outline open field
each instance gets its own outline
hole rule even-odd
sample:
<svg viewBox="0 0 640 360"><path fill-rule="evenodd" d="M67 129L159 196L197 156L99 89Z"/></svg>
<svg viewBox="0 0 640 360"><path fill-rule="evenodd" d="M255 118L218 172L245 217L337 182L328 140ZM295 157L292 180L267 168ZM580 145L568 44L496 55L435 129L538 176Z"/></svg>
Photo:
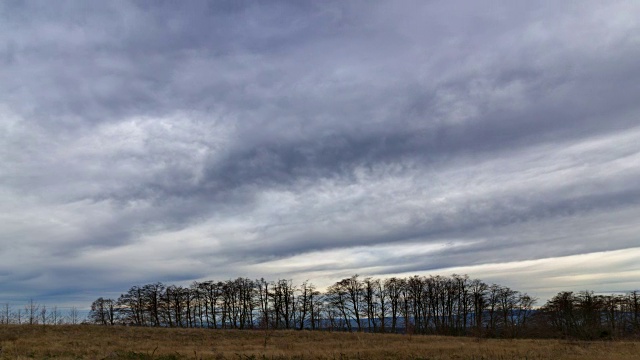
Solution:
<svg viewBox="0 0 640 360"><path fill-rule="evenodd" d="M82 326L9 326L0 326L0 359L329 359L638 359L640 355L640 342L615 341L609 342L587 342L552 340L507 340L385 334L368 334L297 331L253 331L116 327Z"/></svg>

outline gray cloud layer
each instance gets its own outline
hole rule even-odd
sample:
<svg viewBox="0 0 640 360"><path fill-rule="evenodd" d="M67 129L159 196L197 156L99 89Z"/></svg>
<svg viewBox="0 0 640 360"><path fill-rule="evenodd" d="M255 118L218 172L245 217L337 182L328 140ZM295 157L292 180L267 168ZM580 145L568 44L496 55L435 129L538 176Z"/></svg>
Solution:
<svg viewBox="0 0 640 360"><path fill-rule="evenodd" d="M638 258L640 152L639 93L640 28L634 16L640 9L634 2L439 2L224 2L68 2L5 2L0 5L0 223L0 278L8 300L38 297L67 304L121 291L137 283L237 276L284 276L330 282L353 272L380 275L462 270L491 281L505 281L543 297L579 283L569 280L555 282L550 269L562 269L583 256L602 256L602 267L579 285L608 290L619 272L640 275L640 267L612 250L625 250ZM523 267L511 277L499 271L507 263ZM615 287L619 291L639 285L636 277ZM525 285L516 278L537 273L538 278ZM530 270L530 260L549 271Z"/></svg>

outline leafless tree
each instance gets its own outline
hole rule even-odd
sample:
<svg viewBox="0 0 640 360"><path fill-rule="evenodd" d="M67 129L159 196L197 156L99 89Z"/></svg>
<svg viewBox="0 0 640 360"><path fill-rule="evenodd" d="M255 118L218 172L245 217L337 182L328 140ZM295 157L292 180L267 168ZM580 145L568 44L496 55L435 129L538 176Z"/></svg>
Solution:
<svg viewBox="0 0 640 360"><path fill-rule="evenodd" d="M489 286L485 283L480 280L476 279L471 281L470 286L470 292L471 300L473 308L473 325L475 328L476 336L481 336L483 327L483 315L486 308L487 302L487 293Z"/></svg>
<svg viewBox="0 0 640 360"><path fill-rule="evenodd" d="M68 318L68 322L73 325L75 325L79 323L79 312L77 308L77 307L74 306L70 308L67 316Z"/></svg>
<svg viewBox="0 0 640 360"><path fill-rule="evenodd" d="M280 279L272 287L272 291L270 295L272 302L274 318L274 328L280 328L291 329L294 322L295 312L295 293L296 289L291 280Z"/></svg>
<svg viewBox="0 0 640 360"><path fill-rule="evenodd" d="M148 312L150 320L152 325L158 327L162 325L160 318L162 295L165 290L165 286L160 282L151 284L145 285L141 288L142 294L145 300L142 303L146 304L146 308L141 310Z"/></svg>
<svg viewBox="0 0 640 360"><path fill-rule="evenodd" d="M9 303L5 303L2 307L2 315L0 318L0 323L5 324L10 324L11 322L11 318L12 314L11 311L11 307Z"/></svg>
<svg viewBox="0 0 640 360"><path fill-rule="evenodd" d="M391 315L391 329L394 333L398 331L398 317L400 316L401 310L402 299L401 298L406 282L402 279L394 277L388 279L384 281L385 286L386 298L389 299Z"/></svg>
<svg viewBox="0 0 640 360"><path fill-rule="evenodd" d="M40 307L39 305L35 303L33 299L32 300L31 298L25 307L25 311L28 321L28 325L33 325L38 323L38 311Z"/></svg>
<svg viewBox="0 0 640 360"><path fill-rule="evenodd" d="M112 299L105 299L101 297L93 301L89 314L89 318L92 322L96 324L107 325L114 325L116 322L116 301Z"/></svg>
<svg viewBox="0 0 640 360"><path fill-rule="evenodd" d="M365 305L364 312L367 322L367 329L370 331L377 332L379 323L378 322L378 313L380 305L379 301L380 297L378 293L379 285L380 281L378 279L374 279L370 277L368 277L363 280L362 293L364 304Z"/></svg>
<svg viewBox="0 0 640 360"><path fill-rule="evenodd" d="M330 307L330 315L332 320L332 329L341 329L344 325L348 331L352 331L351 321L350 321L352 310L350 310L348 303L348 291L345 287L342 281L332 285L327 291L327 302ZM334 321L339 317L337 314L341 316L343 320L342 322Z"/></svg>
<svg viewBox="0 0 640 360"><path fill-rule="evenodd" d="M48 317L47 316L47 309L46 305L42 305L39 312L40 320L42 325L46 325Z"/></svg>
<svg viewBox="0 0 640 360"><path fill-rule="evenodd" d="M362 326L361 317L363 305L363 297L364 287L363 283L359 279L359 275L356 274L349 278L345 278L338 283L340 287L346 291L347 299L350 308L356 323L357 329L358 331L362 331Z"/></svg>
<svg viewBox="0 0 640 360"><path fill-rule="evenodd" d="M146 309L148 308L146 301L147 300L143 288L136 286L132 286L127 293L121 295L116 302L119 314L123 323L130 325L143 326L148 325L148 318Z"/></svg>
<svg viewBox="0 0 640 360"><path fill-rule="evenodd" d="M221 282L207 281L200 284L205 296L206 308L205 312L207 319L207 327L212 328L218 328L218 305L221 294L222 288L223 286Z"/></svg>
<svg viewBox="0 0 640 360"><path fill-rule="evenodd" d="M57 306L53 306L49 315L49 317L48 322L53 325L59 325L63 323L64 321L63 317L61 315L60 311Z"/></svg>
<svg viewBox="0 0 640 360"><path fill-rule="evenodd" d="M270 304L270 288L269 290L270 283L263 278L255 281L257 292L256 290L259 312L260 310L259 319L259 325L261 328L268 329L270 324L271 309Z"/></svg>
<svg viewBox="0 0 640 360"><path fill-rule="evenodd" d="M297 297L297 315L298 329L301 330L305 328L308 322L309 327L313 327L313 306L314 296L317 296L318 292L315 290L315 286L306 281L299 287L299 294Z"/></svg>

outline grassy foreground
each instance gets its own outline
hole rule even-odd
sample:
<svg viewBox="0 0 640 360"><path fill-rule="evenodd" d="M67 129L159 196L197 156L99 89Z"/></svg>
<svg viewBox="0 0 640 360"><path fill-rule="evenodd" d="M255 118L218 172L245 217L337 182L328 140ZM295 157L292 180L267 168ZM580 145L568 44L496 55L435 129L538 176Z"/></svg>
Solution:
<svg viewBox="0 0 640 360"><path fill-rule="evenodd" d="M640 355L640 342L583 342L552 340L505 340L385 334L367 334L297 331L247 331L188 329L173 329L83 326L6 326L0 326L0 359L224 359L638 359Z"/></svg>

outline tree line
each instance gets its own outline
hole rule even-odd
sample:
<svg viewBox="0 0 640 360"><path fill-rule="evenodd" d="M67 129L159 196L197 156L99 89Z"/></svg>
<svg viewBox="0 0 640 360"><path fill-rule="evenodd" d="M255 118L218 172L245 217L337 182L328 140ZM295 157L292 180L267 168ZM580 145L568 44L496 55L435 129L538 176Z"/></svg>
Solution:
<svg viewBox="0 0 640 360"><path fill-rule="evenodd" d="M86 320L77 307L63 308L56 306L47 307L46 305L36 303L32 298L23 306L16 306L9 303L0 304L0 324L16 324L39 325L37 324L48 325L79 324Z"/></svg>
<svg viewBox="0 0 640 360"><path fill-rule="evenodd" d="M517 336L528 324L536 299L505 286L491 285L465 275L439 276L378 279L355 275L337 282L321 292L308 281L298 285L289 280L266 281L241 278L232 280L195 282L186 287L156 283L132 287L117 299L99 298L93 302L89 316L92 322L104 325L125 325L167 327L196 327L230 329L296 329L383 332L406 332L428 334L464 335L472 333L493 336Z"/></svg>
<svg viewBox="0 0 640 360"><path fill-rule="evenodd" d="M383 332L514 338L519 337L558 337L588 339L608 339L640 336L640 291L633 291L623 294L603 295L588 291L559 293L540 307L535 307L537 299L507 287L455 274L451 276L420 276L380 279L355 275L338 281L321 292L309 280L297 285L290 280L267 281L263 279L240 278L223 281L194 282L187 286L166 285L160 282L131 288L116 299L99 297L93 303L86 319L76 307L69 308L47 307L30 300L24 307L0 303L0 324L52 325L90 323L96 324L165 327L192 327L218 329L282 329Z"/></svg>
<svg viewBox="0 0 640 360"><path fill-rule="evenodd" d="M380 279L355 275L341 280L321 292L308 281L296 285L290 280L269 281L240 278L223 281L194 282L188 286L167 285L158 283L132 287L117 299L99 298L93 302L89 316L90 321L97 324L166 327L191 327L221 329L282 329L383 332L498 337L544 337L605 338L636 336L640 334L639 292L635 291L622 295L597 295L588 291L578 293L562 292L540 307L535 307L537 299L506 286L491 284L463 275L448 276L420 276Z"/></svg>
<svg viewBox="0 0 640 360"><path fill-rule="evenodd" d="M539 322L545 325L547 331L558 336L586 339L633 337L637 338L640 334L640 291L635 290L625 294L609 295L597 295L590 291L582 291L577 293L565 291L559 293L542 306L539 313Z"/></svg>

